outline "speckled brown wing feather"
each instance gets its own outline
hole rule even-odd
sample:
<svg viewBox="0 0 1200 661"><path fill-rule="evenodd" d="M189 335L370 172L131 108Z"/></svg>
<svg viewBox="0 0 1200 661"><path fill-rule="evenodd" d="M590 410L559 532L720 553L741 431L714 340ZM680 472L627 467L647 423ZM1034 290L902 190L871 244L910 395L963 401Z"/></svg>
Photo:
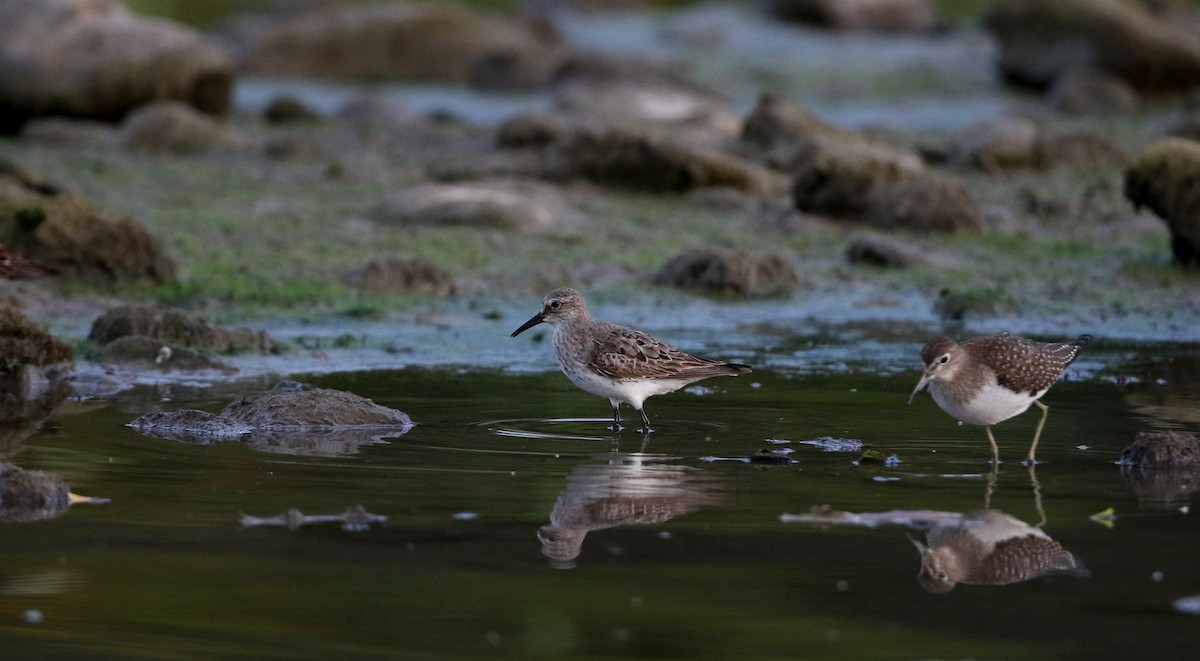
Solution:
<svg viewBox="0 0 1200 661"><path fill-rule="evenodd" d="M607 332L601 333L593 340L594 348L588 364L599 373L614 379L699 379L715 376L741 373L742 370L725 363L696 357L679 350L643 332L615 325L605 324Z"/></svg>
<svg viewBox="0 0 1200 661"><path fill-rule="evenodd" d="M1081 573L1087 571L1076 557L1055 541L1046 538L1029 535L1002 541L995 548L963 582L979 584L1002 585L1025 581L1054 572L1070 572Z"/></svg>
<svg viewBox="0 0 1200 661"><path fill-rule="evenodd" d="M995 372L999 384L1016 392L1026 392L1033 395L1053 386L1061 376L1063 371L1075 358L1091 338L1087 335L1068 343L1043 343L1004 333L998 335L973 338L963 343L970 353L973 360L985 364Z"/></svg>

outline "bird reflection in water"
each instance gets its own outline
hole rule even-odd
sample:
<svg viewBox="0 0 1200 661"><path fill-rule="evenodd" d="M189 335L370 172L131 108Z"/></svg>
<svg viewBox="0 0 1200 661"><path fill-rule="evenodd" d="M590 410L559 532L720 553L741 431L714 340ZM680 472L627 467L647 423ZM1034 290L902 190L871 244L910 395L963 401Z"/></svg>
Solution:
<svg viewBox="0 0 1200 661"><path fill-rule="evenodd" d="M979 585L1004 585L1022 582L1053 573L1067 573L1077 576L1088 576L1089 572L1080 560L1042 530L999 510L991 509L970 511L961 514L958 521L948 521L935 525L926 532L926 544L912 539L922 558L917 580L924 589L936 593L948 592L960 583Z"/></svg>
<svg viewBox="0 0 1200 661"><path fill-rule="evenodd" d="M996 473L990 475L983 509L958 512L927 510L899 510L859 513L837 511L825 506L815 507L807 514L783 514L780 521L821 525L854 525L873 528L884 525L894 525L925 531L925 543L909 537L920 553L919 585L933 593L947 593L959 584L984 585L1009 585L1056 573L1064 573L1080 577L1090 576L1090 572L1078 558L1042 530L1046 518L1038 482L1031 466L1029 472L1039 522L1034 526L989 505L995 485Z"/></svg>
<svg viewBox="0 0 1200 661"><path fill-rule="evenodd" d="M542 551L556 568L571 568L581 552L585 536L590 532L622 525L657 524L720 502L723 498L722 483L714 475L693 467L668 463L672 458L664 455L613 452L605 455L605 463L579 465L569 477L566 488L559 494L550 516L550 524L539 528L537 535L542 545Z"/></svg>

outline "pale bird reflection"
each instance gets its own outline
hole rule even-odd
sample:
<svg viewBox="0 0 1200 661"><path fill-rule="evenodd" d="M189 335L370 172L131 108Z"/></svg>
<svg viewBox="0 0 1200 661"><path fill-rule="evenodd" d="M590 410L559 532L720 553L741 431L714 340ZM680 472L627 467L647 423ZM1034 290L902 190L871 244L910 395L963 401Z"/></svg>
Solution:
<svg viewBox="0 0 1200 661"><path fill-rule="evenodd" d="M584 540L589 532L622 525L657 524L720 502L723 498L723 483L713 475L692 467L667 463L672 458L662 455L615 452L607 455L604 463L581 465L569 476L566 488L560 493L551 512L549 525L542 526L537 533L543 552L555 567L570 568L581 552Z"/></svg>

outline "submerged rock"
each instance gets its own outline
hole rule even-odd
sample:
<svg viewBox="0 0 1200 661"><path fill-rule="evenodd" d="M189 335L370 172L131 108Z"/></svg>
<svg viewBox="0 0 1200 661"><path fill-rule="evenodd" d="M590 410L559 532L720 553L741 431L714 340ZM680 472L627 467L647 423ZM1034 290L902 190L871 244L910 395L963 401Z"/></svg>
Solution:
<svg viewBox="0 0 1200 661"><path fill-rule="evenodd" d="M54 268L64 277L87 279L91 283L141 281L160 284L175 282L174 266L144 227L135 221L100 209L90 201L62 191L58 186L29 174L14 164L0 160L0 241L11 246L18 246L30 258Z"/></svg>
<svg viewBox="0 0 1200 661"><path fill-rule="evenodd" d="M265 331L258 331L247 328L230 328L214 325L205 320L162 305L125 305L110 310L94 321L88 335L88 340L105 345L119 338L131 336L144 336L172 345L193 348L202 348L222 352L245 351L273 352L280 349Z"/></svg>
<svg viewBox="0 0 1200 661"><path fill-rule="evenodd" d="M347 392L313 387L284 380L270 390L249 395L230 403L217 415L193 409L146 414L130 422L129 426L148 436L189 443L206 444L218 441L241 440L262 451L309 456L341 456L355 453L360 445L385 442L385 438L403 435L413 426L412 420L403 412L376 404L370 400Z"/></svg>
<svg viewBox="0 0 1200 661"><path fill-rule="evenodd" d="M70 505L69 488L60 475L43 471L26 470L6 461L0 461L0 522L29 521L45 520L56 517L66 510Z"/></svg>
<svg viewBox="0 0 1200 661"><path fill-rule="evenodd" d="M55 115L117 121L133 108L154 100L178 100L209 114L222 115L229 110L234 74L233 59L192 30L165 20L137 16L116 0L7 0L0 4L0 132L13 132L32 117Z"/></svg>
<svg viewBox="0 0 1200 661"><path fill-rule="evenodd" d="M1116 0L1010 0L993 4L985 20L986 28L997 41L999 50L997 63L1002 75L1011 82L1043 89L1050 87L1064 74L1086 68L1112 73L1142 93L1154 94L1190 89L1200 84L1200 38L1170 22L1158 18L1141 3Z"/></svg>
<svg viewBox="0 0 1200 661"><path fill-rule="evenodd" d="M1200 186L1196 177L1200 169L1200 143L1180 138L1165 138L1154 143L1128 167L1125 173L1124 191L1126 196L1137 208L1146 207L1166 222L1171 233L1174 261L1180 265L1200 267Z"/></svg>
<svg viewBox="0 0 1200 661"><path fill-rule="evenodd" d="M726 250L693 249L684 251L669 259L654 276L654 283L669 285L683 289L747 297L763 297L787 294L795 290L799 282L799 276L791 263L782 257L774 256L754 256L740 251Z"/></svg>

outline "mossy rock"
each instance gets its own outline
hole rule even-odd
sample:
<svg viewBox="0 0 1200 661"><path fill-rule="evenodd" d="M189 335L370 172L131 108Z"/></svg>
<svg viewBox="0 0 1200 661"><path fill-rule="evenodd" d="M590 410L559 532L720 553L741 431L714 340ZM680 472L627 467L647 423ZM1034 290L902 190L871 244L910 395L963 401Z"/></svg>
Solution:
<svg viewBox="0 0 1200 661"><path fill-rule="evenodd" d="M1154 143L1128 167L1125 174L1124 191L1127 198L1137 207L1146 207L1166 222L1171 233L1174 260L1179 264L1200 267L1200 142L1179 138L1165 138Z"/></svg>
<svg viewBox="0 0 1200 661"><path fill-rule="evenodd" d="M60 475L43 471L27 470L6 461L0 461L0 522L26 522L54 518L69 508L70 502L70 489Z"/></svg>
<svg viewBox="0 0 1200 661"><path fill-rule="evenodd" d="M272 352L280 349L265 332L246 328L230 328L214 325L201 318L188 315L180 311L161 305L124 305L109 311L94 321L87 338L91 341L105 345L119 338L131 336L144 336L160 342L192 348L200 348L223 352L247 351Z"/></svg>
<svg viewBox="0 0 1200 661"><path fill-rule="evenodd" d="M707 293L748 297L761 297L783 295L793 292L799 284L799 277L793 265L787 260L778 256L755 256L740 251L724 250L696 249L683 251L667 261L654 276L654 283L669 285L683 289Z"/></svg>
<svg viewBox="0 0 1200 661"><path fill-rule="evenodd" d="M42 327L32 322L13 306L0 303L0 371L14 374L21 365L47 366L74 363L74 356L71 347L64 342L53 337Z"/></svg>

